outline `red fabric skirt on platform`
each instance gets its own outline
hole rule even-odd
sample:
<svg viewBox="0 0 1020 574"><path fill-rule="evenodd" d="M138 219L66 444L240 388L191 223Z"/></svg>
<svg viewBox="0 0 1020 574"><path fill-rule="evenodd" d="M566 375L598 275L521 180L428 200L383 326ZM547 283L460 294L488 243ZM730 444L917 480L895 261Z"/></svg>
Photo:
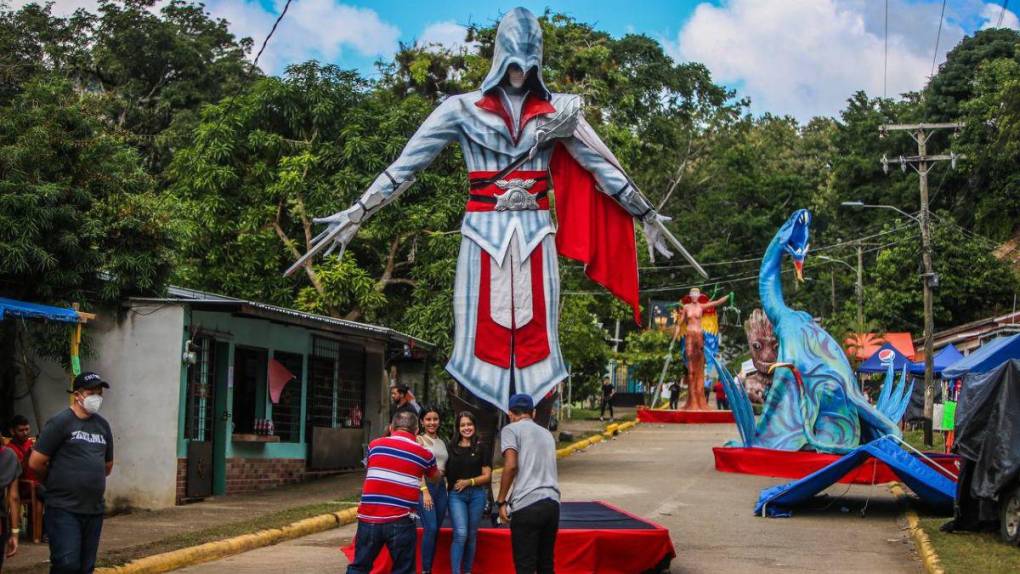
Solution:
<svg viewBox="0 0 1020 574"><path fill-rule="evenodd" d="M646 407L637 407L637 419L642 422L653 423L691 424L734 423L732 411L724 410L691 411L656 409L650 409Z"/></svg>
<svg viewBox="0 0 1020 574"><path fill-rule="evenodd" d="M636 574L666 566L676 556L668 529L633 515L604 502L590 502L566 502L561 505L560 529L557 535L555 553L555 571L559 574ZM514 574L514 568L509 527L488 528L483 526L478 532L476 555L472 570L475 574ZM433 566L433 572L451 572L449 552L453 533L448 522L440 531ZM373 574L388 574L392 568L388 552L384 547L373 567ZM341 549L350 561L354 559L354 543ZM420 572L420 548L422 531L419 527L418 532L419 551L417 568Z"/></svg>
<svg viewBox="0 0 1020 574"><path fill-rule="evenodd" d="M830 464L840 458L840 455L805 451L786 451L761 448L726 447L714 447L713 451L715 458L715 466L717 471L794 479L802 478ZM900 480L887 465L872 457L867 461L840 479L840 483L865 484L878 484ZM925 453L939 466L955 474L959 473L957 456L932 453ZM934 466L930 462L920 459L930 466Z"/></svg>

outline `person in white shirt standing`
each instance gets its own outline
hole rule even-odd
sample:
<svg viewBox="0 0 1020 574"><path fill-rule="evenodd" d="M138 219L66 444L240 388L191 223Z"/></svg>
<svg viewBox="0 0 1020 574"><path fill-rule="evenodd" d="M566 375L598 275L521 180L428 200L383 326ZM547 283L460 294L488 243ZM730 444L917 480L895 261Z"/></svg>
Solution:
<svg viewBox="0 0 1020 574"><path fill-rule="evenodd" d="M422 433L417 438L417 442L431 452L435 456L438 473L431 481L424 477L420 486L421 495L419 513L423 528L421 565L423 574L430 574L435 553L439 530L445 518L448 505L448 492L445 477L445 467L449 456L445 441L438 434L441 417L436 407L426 406L422 408L421 419Z"/></svg>
<svg viewBox="0 0 1020 574"><path fill-rule="evenodd" d="M532 398L526 394L514 394L509 401L511 423L502 429L501 438L504 466L497 503L501 519L510 524L514 564L517 574L552 574L554 570L554 551L559 524L560 506L555 440L550 432L533 421L535 407Z"/></svg>

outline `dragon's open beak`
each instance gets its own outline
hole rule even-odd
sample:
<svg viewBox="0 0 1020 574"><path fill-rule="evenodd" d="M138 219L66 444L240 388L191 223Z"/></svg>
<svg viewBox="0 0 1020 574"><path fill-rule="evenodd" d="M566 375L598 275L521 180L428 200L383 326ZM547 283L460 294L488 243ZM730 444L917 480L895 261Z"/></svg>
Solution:
<svg viewBox="0 0 1020 574"><path fill-rule="evenodd" d="M803 275L803 261L798 260L794 260L793 263L795 271L796 278L798 282L804 282Z"/></svg>

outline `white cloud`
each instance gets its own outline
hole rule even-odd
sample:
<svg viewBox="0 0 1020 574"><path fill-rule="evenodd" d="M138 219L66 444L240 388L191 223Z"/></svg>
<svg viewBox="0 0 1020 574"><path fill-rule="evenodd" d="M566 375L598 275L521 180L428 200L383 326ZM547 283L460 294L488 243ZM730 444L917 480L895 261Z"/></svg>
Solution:
<svg viewBox="0 0 1020 574"><path fill-rule="evenodd" d="M467 28L453 21L443 21L429 24L423 31L417 42L417 46L424 47L439 45L446 49L456 52L463 50L472 51L478 46L477 41L466 42Z"/></svg>
<svg viewBox="0 0 1020 574"><path fill-rule="evenodd" d="M299 63L313 58L328 62L336 62L347 48L366 56L390 56L397 51L400 32L397 27L382 20L374 10L342 4L332 0L301 0L292 3L285 17L270 40L259 62L261 68L271 73L280 73L288 64ZM239 37L252 37L256 53L285 4L284 0L276 0L273 12L268 11L256 0L211 0L206 6L212 15L230 22L231 31Z"/></svg>
<svg viewBox="0 0 1020 574"><path fill-rule="evenodd" d="M1000 27L1016 30L1020 30L1020 20L1016 13L1007 8L1004 13L1002 4L995 4L987 3L982 6L981 16L984 21L980 28L985 29ZM999 23L1001 17L1001 26Z"/></svg>
<svg viewBox="0 0 1020 574"><path fill-rule="evenodd" d="M292 2L285 17L274 34L260 60L260 67L270 73L281 73L287 65L314 58L329 62L337 62L348 48L364 56L392 56L397 50L400 31L397 27L382 20L374 10L344 4L334 0L297 0ZM231 31L238 37L252 37L257 51L285 4L285 0L275 0L272 13L263 7L259 0L208 0L205 4L208 12L217 18L224 18L229 22ZM96 14L99 0L56 0L53 9L54 16L67 16L82 7ZM45 0L10 0L11 7L18 8L32 2L41 3ZM161 0L150 10L157 13L167 0Z"/></svg>
<svg viewBox="0 0 1020 574"><path fill-rule="evenodd" d="M740 92L751 97L753 110L793 115L802 121L817 115L836 115L853 91L864 90L871 96L883 95L883 68L885 61L885 22L884 3L862 0L769 0L726 0L719 6L700 4L674 41L663 42L675 59L702 62L711 70L717 81L740 87ZM941 2L921 3L891 0L889 11L888 66L888 93L890 97L922 87L930 74L941 7ZM937 62L943 61L946 53L966 34L952 11L947 11L940 38Z"/></svg>

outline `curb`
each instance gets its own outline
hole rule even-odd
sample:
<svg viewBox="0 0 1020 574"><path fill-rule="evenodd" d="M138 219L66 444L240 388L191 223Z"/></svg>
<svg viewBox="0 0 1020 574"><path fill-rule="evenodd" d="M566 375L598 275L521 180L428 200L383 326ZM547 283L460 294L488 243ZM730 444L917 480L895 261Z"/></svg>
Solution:
<svg viewBox="0 0 1020 574"><path fill-rule="evenodd" d="M212 561L347 525L357 521L357 508L351 508L338 512L325 514L301 520L280 528L263 530L257 532L140 558L119 566L95 569L96 574L155 574L167 572L193 565ZM557 458L563 458L614 437L635 427L638 421L630 421L622 423L608 425L603 433L576 442L557 451Z"/></svg>
<svg viewBox="0 0 1020 574"><path fill-rule="evenodd" d="M904 514L907 521L909 531L927 574L945 574L939 558L927 534L919 525L919 519L915 511L910 508L906 493L899 483L893 483L888 487L905 509Z"/></svg>
<svg viewBox="0 0 1020 574"><path fill-rule="evenodd" d="M339 527L356 521L356 507L337 512L325 514L301 520L280 528L263 530L253 533L185 548L141 558L120 566L96 569L96 574L153 574L167 572L188 566L220 559L252 550Z"/></svg>

